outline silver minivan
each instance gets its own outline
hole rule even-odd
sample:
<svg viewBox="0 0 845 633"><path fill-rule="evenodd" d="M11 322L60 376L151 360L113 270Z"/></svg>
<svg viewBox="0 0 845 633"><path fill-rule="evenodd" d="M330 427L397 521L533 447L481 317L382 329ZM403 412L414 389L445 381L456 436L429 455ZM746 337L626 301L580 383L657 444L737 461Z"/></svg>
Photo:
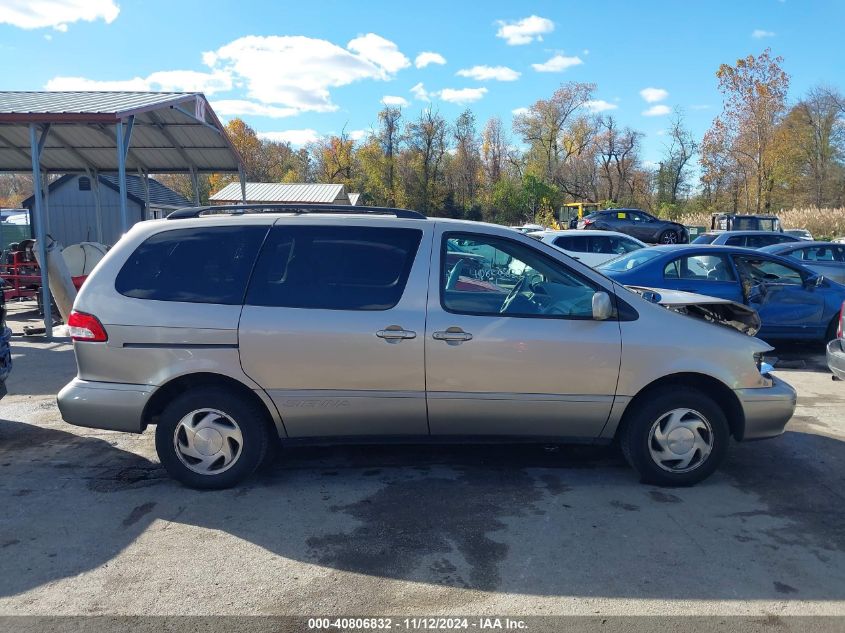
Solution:
<svg viewBox="0 0 845 633"><path fill-rule="evenodd" d="M729 439L749 440L778 436L793 413L797 397L792 387L761 369L761 355L772 348L756 338L660 307L548 245L498 225L430 218L406 210L320 206L277 205L199 208L175 212L166 219L139 223L108 253L82 287L69 320L79 375L62 389L57 400L64 419L74 425L139 433L154 424L158 457L171 475L193 488L221 488L234 485L255 471L281 440L357 441L443 439L602 443L616 442L644 481L664 485L691 485L710 475L724 457Z"/></svg>

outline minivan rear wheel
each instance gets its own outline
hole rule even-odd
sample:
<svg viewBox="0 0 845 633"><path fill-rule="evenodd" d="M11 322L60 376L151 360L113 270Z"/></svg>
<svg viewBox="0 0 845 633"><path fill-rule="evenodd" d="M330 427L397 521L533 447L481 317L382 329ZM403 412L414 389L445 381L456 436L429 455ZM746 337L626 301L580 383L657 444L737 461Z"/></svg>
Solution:
<svg viewBox="0 0 845 633"><path fill-rule="evenodd" d="M189 487L201 489L220 489L233 486L250 476L263 461L268 448L269 432L265 421L266 413L254 402L238 394L210 387L197 387L177 397L164 408L156 429L156 448L160 461L171 476Z"/></svg>
<svg viewBox="0 0 845 633"><path fill-rule="evenodd" d="M667 486L688 486L700 482L714 472L725 456L729 439L729 426L723 411L710 396L694 388L673 386L672 388L647 394L636 402L625 422L620 443L627 461L638 472L645 483Z"/></svg>

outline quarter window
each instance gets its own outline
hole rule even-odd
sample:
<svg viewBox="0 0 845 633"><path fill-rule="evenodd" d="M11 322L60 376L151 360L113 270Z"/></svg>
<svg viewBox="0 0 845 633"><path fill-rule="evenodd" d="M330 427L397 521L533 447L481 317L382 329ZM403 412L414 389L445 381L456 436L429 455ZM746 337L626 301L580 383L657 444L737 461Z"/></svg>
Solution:
<svg viewBox="0 0 845 633"><path fill-rule="evenodd" d="M735 275L727 259L723 256L705 255L696 255L694 256L680 257L668 263L664 268L664 278L671 279L688 279L702 281L735 281Z"/></svg>
<svg viewBox="0 0 845 633"><path fill-rule="evenodd" d="M845 249L837 246L821 246L801 249L789 254L798 259L802 259L806 261L829 262L841 262L845 261Z"/></svg>
<svg viewBox="0 0 845 633"><path fill-rule="evenodd" d="M122 267L115 280L115 287L118 292L129 297L152 300L237 305L242 303L249 275L262 240L268 231L267 226L227 226L163 231L149 238L138 247Z"/></svg>
<svg viewBox="0 0 845 633"><path fill-rule="evenodd" d="M550 317L580 319L592 319L592 297L598 288L565 266L522 244L505 239L471 234L449 234L444 239L441 260L441 302L446 311L466 314L529 317Z"/></svg>
<svg viewBox="0 0 845 633"><path fill-rule="evenodd" d="M371 227L297 226L284 225L273 228L258 259L246 299L248 305L339 310L386 310L395 306L402 297L423 233L417 229Z"/></svg>

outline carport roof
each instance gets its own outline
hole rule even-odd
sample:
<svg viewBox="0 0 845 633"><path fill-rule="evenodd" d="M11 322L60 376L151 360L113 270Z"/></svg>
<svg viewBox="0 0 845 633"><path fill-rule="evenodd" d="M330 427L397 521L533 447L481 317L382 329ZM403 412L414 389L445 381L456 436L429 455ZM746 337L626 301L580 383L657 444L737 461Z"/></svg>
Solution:
<svg viewBox="0 0 845 633"><path fill-rule="evenodd" d="M179 173L194 170L200 173L237 172L242 161L205 97L200 93L124 92L77 91L71 92L24 92L0 91L0 171L27 172L31 170L29 124L50 125L46 143L41 154L41 168L49 172L83 172L90 168L106 172L118 170L116 123L134 118L126 166L128 170L142 170L149 173Z"/></svg>

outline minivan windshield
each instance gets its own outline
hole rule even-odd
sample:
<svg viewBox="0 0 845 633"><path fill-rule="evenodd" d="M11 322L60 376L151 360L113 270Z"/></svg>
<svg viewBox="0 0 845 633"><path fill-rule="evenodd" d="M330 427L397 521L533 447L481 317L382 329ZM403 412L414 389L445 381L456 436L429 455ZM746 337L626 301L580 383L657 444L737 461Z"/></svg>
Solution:
<svg viewBox="0 0 845 633"><path fill-rule="evenodd" d="M621 256L610 260L595 268L600 271L623 272L637 267L661 255L661 251L645 248Z"/></svg>

